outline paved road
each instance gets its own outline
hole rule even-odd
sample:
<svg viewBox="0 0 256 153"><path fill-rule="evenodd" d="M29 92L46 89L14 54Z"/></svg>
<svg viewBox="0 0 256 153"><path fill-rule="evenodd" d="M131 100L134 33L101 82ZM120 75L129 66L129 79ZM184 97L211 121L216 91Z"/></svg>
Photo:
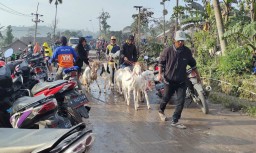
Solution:
<svg viewBox="0 0 256 153"><path fill-rule="evenodd" d="M170 126L170 122L161 122L158 115L157 111L159 100L154 93L149 94L152 105L152 109L147 111L145 104L142 104L140 110L134 111L133 104L130 106L126 106L122 97L116 93L114 94L110 91L105 94L99 94L95 85L92 86L93 90L87 95L92 95L91 100L91 115L89 120L90 126L96 134L96 140L89 153L207 153L256 153L256 119L236 113L231 112L223 108L219 105L210 105L210 115L204 115L195 105L185 109L183 115L181 122L188 127L184 130L175 128ZM171 116L175 107L171 105L167 107L166 115Z"/></svg>

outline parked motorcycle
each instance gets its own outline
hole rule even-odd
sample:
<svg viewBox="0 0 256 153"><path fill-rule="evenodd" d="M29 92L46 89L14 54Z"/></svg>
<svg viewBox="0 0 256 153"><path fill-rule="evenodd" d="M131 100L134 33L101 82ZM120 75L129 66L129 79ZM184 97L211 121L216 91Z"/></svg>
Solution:
<svg viewBox="0 0 256 153"><path fill-rule="evenodd" d="M29 90L25 89L22 88L22 85L23 81L22 77L17 77L14 79L11 78L11 71L8 65L7 65L0 68L0 110L1 114L0 119L0 127L11 127L9 123L10 114L9 113L9 108L11 108L15 100L21 97L30 95L30 94Z"/></svg>
<svg viewBox="0 0 256 153"><path fill-rule="evenodd" d="M31 58L28 59L29 66L31 67L32 71L33 72L34 72L36 80L37 79L41 81L39 82L43 82L48 80L47 66L46 65L44 61L44 59L38 52L37 54L33 54Z"/></svg>
<svg viewBox="0 0 256 153"><path fill-rule="evenodd" d="M1 137L5 138L0 140L0 152L5 153L25 153L23 152L30 153L82 153L88 151L93 143L95 139L95 137L91 130L88 129L84 123L81 123L70 129L35 129L37 130L31 129L10 129L6 128L0 129Z"/></svg>
<svg viewBox="0 0 256 153"><path fill-rule="evenodd" d="M209 112L208 104L206 100L207 99L206 94L206 92L210 92L211 91L211 87L207 85L205 89L203 88L201 83L199 82L198 82L197 78L196 73L192 73L192 69L189 69L187 72L189 80L188 85L188 87L186 91L186 97L188 97L192 100L191 101L190 103L195 102L200 107L204 114L208 114Z"/></svg>
<svg viewBox="0 0 256 153"><path fill-rule="evenodd" d="M79 68L78 66L74 66L70 68L68 68L63 70L63 80L68 80L76 82L77 86L76 86L80 91L82 88L78 78L78 72Z"/></svg>
<svg viewBox="0 0 256 153"><path fill-rule="evenodd" d="M59 109L58 111L59 115L65 117L69 118L73 126L74 125L75 125L81 122L82 122L82 118L88 118L89 116L90 107L86 106L89 102L85 94L82 94L75 89L76 85L76 82L72 81L62 80L56 80L58 81L40 83L36 84L31 91L34 96L44 95L47 96L54 96L54 97L57 101Z"/></svg>
<svg viewBox="0 0 256 153"><path fill-rule="evenodd" d="M186 98L190 98L192 100L186 105L188 106L193 102L197 104L202 110L204 114L208 114L209 112L208 104L207 101L206 101L208 93L211 91L211 87L210 86L206 86L206 88L204 89L201 83L197 81L197 77L195 73L190 73L193 71L190 69L188 70L187 71L188 76L187 87L188 85L186 92ZM163 97L164 93L164 82L159 82L159 81L155 79L155 86L157 93L157 95L161 98ZM154 73L157 74L158 74L158 72Z"/></svg>
<svg viewBox="0 0 256 153"><path fill-rule="evenodd" d="M48 119L56 113L57 109L57 100L51 97L46 97L43 95L40 96L36 97L29 97L25 96L20 98L15 101L10 112L11 116L10 121L12 125L13 128L39 128L38 122L47 120Z"/></svg>

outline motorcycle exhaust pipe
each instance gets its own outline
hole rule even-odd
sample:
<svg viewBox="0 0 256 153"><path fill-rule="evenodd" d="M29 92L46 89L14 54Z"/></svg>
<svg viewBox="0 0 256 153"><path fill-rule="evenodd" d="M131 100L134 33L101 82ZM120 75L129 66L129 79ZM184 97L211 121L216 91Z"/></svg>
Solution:
<svg viewBox="0 0 256 153"><path fill-rule="evenodd" d="M211 90L212 90L211 86L207 86L206 85L205 90L204 94L205 92L205 97L208 98Z"/></svg>

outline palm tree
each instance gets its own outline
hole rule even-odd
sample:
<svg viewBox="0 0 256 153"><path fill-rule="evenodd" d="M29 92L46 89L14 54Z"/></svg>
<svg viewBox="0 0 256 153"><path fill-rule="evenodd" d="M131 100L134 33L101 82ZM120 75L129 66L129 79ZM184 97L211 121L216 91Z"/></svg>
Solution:
<svg viewBox="0 0 256 153"><path fill-rule="evenodd" d="M54 26L53 39L55 39L56 23L57 21L57 8L58 4L62 4L62 0L55 0L55 3L54 3L56 7L55 18ZM50 5L53 1L54 0L49 0Z"/></svg>
<svg viewBox="0 0 256 153"><path fill-rule="evenodd" d="M222 19L220 7L219 0L213 0L213 4L215 15L216 22L218 33L220 44L222 55L225 55L225 51L226 49L227 43L225 39L224 37L223 39L224 30L223 21Z"/></svg>

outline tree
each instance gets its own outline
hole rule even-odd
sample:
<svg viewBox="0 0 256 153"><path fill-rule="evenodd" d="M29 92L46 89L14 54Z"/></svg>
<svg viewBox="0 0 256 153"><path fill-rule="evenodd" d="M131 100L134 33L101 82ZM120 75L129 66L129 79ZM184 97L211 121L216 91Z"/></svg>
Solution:
<svg viewBox="0 0 256 153"><path fill-rule="evenodd" d="M7 28L6 35L5 40L4 38L4 43L7 45L11 44L13 41L14 37L12 33L12 29L10 24Z"/></svg>
<svg viewBox="0 0 256 153"><path fill-rule="evenodd" d="M55 3L54 3L56 7L55 18L54 29L53 33L53 37L55 40L55 35L57 20L57 8L58 4L62 4L62 0L55 0ZM53 1L54 0L49 0L50 5Z"/></svg>
<svg viewBox="0 0 256 153"><path fill-rule="evenodd" d="M104 10L103 10L99 17L101 26L102 26L103 31L106 37L107 33L107 30L109 30L111 26L109 24L108 26L107 19L111 18L110 17L110 14L108 12L104 12Z"/></svg>
<svg viewBox="0 0 256 153"><path fill-rule="evenodd" d="M225 55L226 45L227 47L226 43L227 45L225 38L223 38L224 30L223 22L222 18L221 13L219 2L219 0L213 0L213 5L215 14L216 24L217 26L219 39L221 48L222 55Z"/></svg>
<svg viewBox="0 0 256 153"><path fill-rule="evenodd" d="M3 38L3 36L1 32L0 33L0 38ZM4 26L1 27L0 25L0 31Z"/></svg>

